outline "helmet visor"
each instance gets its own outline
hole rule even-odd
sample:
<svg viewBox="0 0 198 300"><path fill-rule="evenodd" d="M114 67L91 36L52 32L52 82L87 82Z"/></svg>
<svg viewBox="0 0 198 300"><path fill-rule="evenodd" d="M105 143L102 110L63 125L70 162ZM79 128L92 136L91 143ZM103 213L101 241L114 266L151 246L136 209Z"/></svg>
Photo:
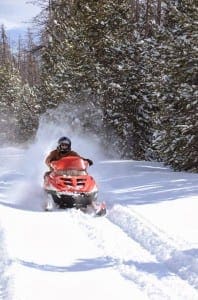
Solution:
<svg viewBox="0 0 198 300"><path fill-rule="evenodd" d="M66 151L70 149L70 145L68 143L62 142L61 144L60 142L59 148L62 150Z"/></svg>

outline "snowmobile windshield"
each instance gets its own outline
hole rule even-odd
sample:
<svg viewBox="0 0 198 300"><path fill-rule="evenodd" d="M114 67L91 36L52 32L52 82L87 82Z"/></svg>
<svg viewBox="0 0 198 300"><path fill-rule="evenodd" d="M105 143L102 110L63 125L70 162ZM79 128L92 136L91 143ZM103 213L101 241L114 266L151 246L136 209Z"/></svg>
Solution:
<svg viewBox="0 0 198 300"><path fill-rule="evenodd" d="M57 161L53 161L51 164L52 167L55 172L62 171L74 171L72 170L81 171L86 171L86 170L88 166L88 162L81 158L82 157L74 156L66 156Z"/></svg>

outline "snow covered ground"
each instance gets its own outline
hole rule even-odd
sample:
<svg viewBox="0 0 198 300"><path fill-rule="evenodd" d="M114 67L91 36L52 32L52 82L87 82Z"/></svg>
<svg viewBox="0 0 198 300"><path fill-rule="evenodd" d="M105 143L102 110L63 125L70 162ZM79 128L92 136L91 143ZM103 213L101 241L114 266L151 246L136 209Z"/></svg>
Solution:
<svg viewBox="0 0 198 300"><path fill-rule="evenodd" d="M46 153L51 149L54 137L42 139L42 134L38 133L38 140L29 149L2 148L0 152L0 300L15 300L57 300L101 299L118 300L123 299L148 300L198 300L198 292L198 175L181 172L174 172L158 163L149 162L114 160L108 160L87 141L74 138L75 150L94 159L94 165L90 170L98 182L100 193L100 199L105 200L108 208L107 217L95 218L76 210L48 212L42 212L43 193L42 188L42 175L46 169L43 161Z"/></svg>

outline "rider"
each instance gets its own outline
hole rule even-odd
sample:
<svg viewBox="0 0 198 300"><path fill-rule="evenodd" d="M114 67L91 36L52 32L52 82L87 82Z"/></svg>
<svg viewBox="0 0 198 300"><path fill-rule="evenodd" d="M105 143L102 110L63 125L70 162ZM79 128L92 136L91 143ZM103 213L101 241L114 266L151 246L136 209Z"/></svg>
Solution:
<svg viewBox="0 0 198 300"><path fill-rule="evenodd" d="M71 140L67 137L64 136L58 139L58 145L56 149L50 152L46 159L45 158L45 163L49 166L50 170L51 171L46 172L44 176L45 178L45 176L50 174L52 170L51 163L52 161L56 161L64 157L71 156L76 156L81 158L85 160L89 163L90 167L93 163L93 161L89 159L81 157L78 153L72 150L71 149ZM96 204L94 200L93 202L92 200L91 205L95 210L96 211L96 215L102 215L106 210L104 206L104 202L100 207L97 206L97 202Z"/></svg>
<svg viewBox="0 0 198 300"><path fill-rule="evenodd" d="M92 160L81 157L78 153L72 150L71 149L71 141L68 137L62 136L64 137L59 138L58 143L58 145L56 149L50 152L46 159L45 158L45 162L49 167L51 170L51 165L50 165L52 161L56 161L64 157L71 156L76 156L80 157L88 162L90 166L94 163L93 162Z"/></svg>

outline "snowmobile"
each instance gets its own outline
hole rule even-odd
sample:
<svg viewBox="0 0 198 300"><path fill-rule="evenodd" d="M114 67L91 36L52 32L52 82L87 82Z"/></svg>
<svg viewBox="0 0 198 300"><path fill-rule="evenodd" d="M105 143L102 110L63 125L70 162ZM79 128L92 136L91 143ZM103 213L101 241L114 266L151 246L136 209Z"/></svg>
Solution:
<svg viewBox="0 0 198 300"><path fill-rule="evenodd" d="M57 161L51 162L52 171L45 174L44 179L44 189L46 193L45 210L50 211L56 207L61 209L74 208L79 209L85 212L93 212L97 216L101 216L106 214L106 206L104 202L100 203L97 202L98 188L96 183L93 177L88 174L87 170L89 165L87 161L80 157L74 156L70 156L68 157L64 157Z"/></svg>

